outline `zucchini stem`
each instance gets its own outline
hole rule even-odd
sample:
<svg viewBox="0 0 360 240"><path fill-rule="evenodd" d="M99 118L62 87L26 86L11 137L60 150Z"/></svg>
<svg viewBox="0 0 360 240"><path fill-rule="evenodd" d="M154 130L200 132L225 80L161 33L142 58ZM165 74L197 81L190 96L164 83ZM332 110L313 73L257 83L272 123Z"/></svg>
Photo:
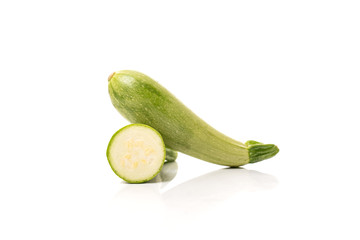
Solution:
<svg viewBox="0 0 360 240"><path fill-rule="evenodd" d="M111 80L115 73L114 71L113 73L109 75L108 80L109 82Z"/></svg>

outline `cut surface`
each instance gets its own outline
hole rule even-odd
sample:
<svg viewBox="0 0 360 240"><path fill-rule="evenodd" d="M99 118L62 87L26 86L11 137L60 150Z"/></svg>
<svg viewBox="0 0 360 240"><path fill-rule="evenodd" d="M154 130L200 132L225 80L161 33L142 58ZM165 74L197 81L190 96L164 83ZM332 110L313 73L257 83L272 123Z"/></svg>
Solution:
<svg viewBox="0 0 360 240"><path fill-rule="evenodd" d="M111 139L108 146L107 155L110 165L116 174L127 182L136 183L144 182L150 180L157 175L157 173L161 170L165 157L165 146L161 136L157 131L147 125L139 124L131 124L116 132Z"/></svg>

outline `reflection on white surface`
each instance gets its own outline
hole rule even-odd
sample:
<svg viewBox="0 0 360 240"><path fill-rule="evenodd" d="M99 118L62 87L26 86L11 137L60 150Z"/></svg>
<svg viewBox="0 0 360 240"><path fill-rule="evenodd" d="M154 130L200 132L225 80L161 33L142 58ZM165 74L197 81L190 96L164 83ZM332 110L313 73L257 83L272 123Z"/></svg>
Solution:
<svg viewBox="0 0 360 240"><path fill-rule="evenodd" d="M210 208L217 204L226 200L242 192L248 192L261 191L273 188L277 185L277 181L275 177L257 171L240 168L224 168L209 173L182 183L162 194L162 198L165 203L171 210L187 214L188 213L192 214L201 212Z"/></svg>
<svg viewBox="0 0 360 240"><path fill-rule="evenodd" d="M147 182L148 183L156 183L161 182L163 187L165 185L172 180L176 176L178 168L177 162L165 162L159 174L153 179Z"/></svg>
<svg viewBox="0 0 360 240"><path fill-rule="evenodd" d="M122 184L122 188L114 198L113 202L116 207L122 208L126 205L126 211L134 213L146 210L150 215L150 212L156 212L160 210L172 210L184 212L200 211L208 208L219 202L225 201L233 196L242 192L251 192L267 190L273 188L277 185L277 179L273 176L256 171L239 168L223 168L186 181L164 191L161 190L176 176L178 166L176 162L165 164L163 169L157 177L148 183L142 184Z"/></svg>
<svg viewBox="0 0 360 240"><path fill-rule="evenodd" d="M150 217L154 214L159 214L159 209L163 209L163 202L160 190L163 188L176 176L177 172L178 166L176 162L168 162L163 165L161 172L154 178L150 181L146 183L140 184L131 184L124 182L121 184L121 188L119 192L114 196L112 207L117 210L122 214L127 216L128 219L134 218L134 222L137 216L141 215L145 217Z"/></svg>

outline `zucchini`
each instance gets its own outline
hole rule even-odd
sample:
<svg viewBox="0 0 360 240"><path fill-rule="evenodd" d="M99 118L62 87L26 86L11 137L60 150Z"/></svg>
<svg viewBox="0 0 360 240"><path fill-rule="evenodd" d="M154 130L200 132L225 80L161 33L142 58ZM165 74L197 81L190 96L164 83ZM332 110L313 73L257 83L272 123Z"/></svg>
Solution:
<svg viewBox="0 0 360 240"><path fill-rule="evenodd" d="M157 82L144 74L136 71L125 70L112 73L108 79L108 89L112 103L121 115L132 123L140 123L148 125L157 130L161 135L167 147L194 157L200 159L216 164L234 167L257 162L267 159L276 155L279 150L277 146L272 144L264 144L254 141L249 141L244 144L229 137L219 132L197 116L166 89Z"/></svg>
<svg viewBox="0 0 360 240"><path fill-rule="evenodd" d="M179 154L175 151L171 149L167 148L166 149L166 156L165 160L168 162L172 162L176 160L178 155Z"/></svg>
<svg viewBox="0 0 360 240"><path fill-rule="evenodd" d="M161 135L154 129L146 125L140 124L131 124L122 128L115 133L110 140L107 150L107 155L108 161L114 173L124 180L130 183L140 183L148 181L155 177L160 171L164 163L166 152L165 146Z"/></svg>

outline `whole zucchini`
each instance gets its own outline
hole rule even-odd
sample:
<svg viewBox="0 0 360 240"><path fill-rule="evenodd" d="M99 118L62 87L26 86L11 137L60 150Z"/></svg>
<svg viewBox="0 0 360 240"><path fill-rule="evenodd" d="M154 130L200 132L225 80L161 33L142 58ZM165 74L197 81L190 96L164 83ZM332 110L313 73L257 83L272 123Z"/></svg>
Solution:
<svg viewBox="0 0 360 240"><path fill-rule="evenodd" d="M216 164L236 167L250 163L254 163L275 156L279 150L274 144L264 144L254 141L249 141L244 144L229 137L219 132L210 126L196 115L167 90L158 83L146 75L136 71L126 70L115 72L108 77L108 88L111 100L113 104L120 114L132 123L139 123L149 125L158 131L162 136L166 146L176 151Z"/></svg>

